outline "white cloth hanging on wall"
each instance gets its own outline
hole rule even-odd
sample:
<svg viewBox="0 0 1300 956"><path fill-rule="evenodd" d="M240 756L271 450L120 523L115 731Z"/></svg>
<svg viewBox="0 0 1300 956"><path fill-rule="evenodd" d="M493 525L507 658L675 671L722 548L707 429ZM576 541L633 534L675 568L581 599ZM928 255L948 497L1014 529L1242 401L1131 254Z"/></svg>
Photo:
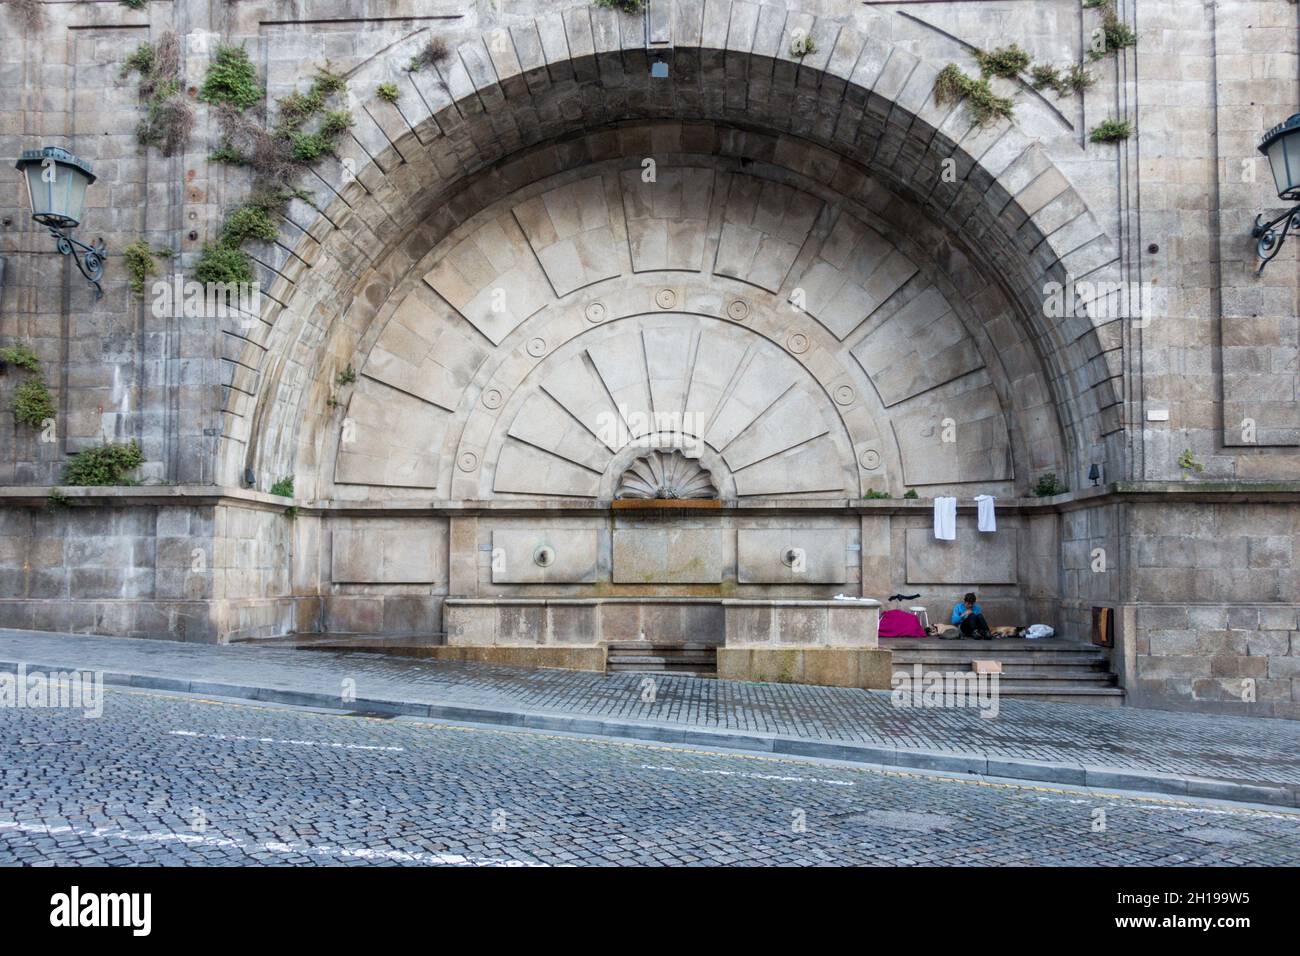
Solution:
<svg viewBox="0 0 1300 956"><path fill-rule="evenodd" d="M986 495L975 496L978 510L977 515L977 524L979 532L996 532L996 521L994 507L995 497Z"/></svg>
<svg viewBox="0 0 1300 956"><path fill-rule="evenodd" d="M935 497L934 502L934 530L935 538L941 540L956 540L956 509L957 499L953 497Z"/></svg>

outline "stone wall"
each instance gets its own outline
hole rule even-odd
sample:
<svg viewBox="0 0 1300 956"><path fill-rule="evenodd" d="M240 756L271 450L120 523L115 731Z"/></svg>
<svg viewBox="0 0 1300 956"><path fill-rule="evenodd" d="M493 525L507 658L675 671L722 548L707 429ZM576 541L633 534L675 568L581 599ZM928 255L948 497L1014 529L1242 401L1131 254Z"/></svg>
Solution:
<svg viewBox="0 0 1300 956"><path fill-rule="evenodd" d="M280 508L215 501L203 504L179 503L208 496L173 492L171 504L160 501L146 489L133 489L140 493L111 505L101 496L74 492L66 504L52 505L36 494L27 496L27 505L0 508L0 626L208 642L268 637L291 632L296 625L293 577L296 526Z"/></svg>
<svg viewBox="0 0 1300 956"><path fill-rule="evenodd" d="M1297 240L1257 277L1249 224L1278 206L1257 138L1300 107L1300 8L1286 0L1118 0L1139 44L1093 62L1086 54L1101 14L1073 0L901 3L842 0L650 0L639 17L579 2L476 4L395 0L377 11L362 0L254 0L214 5L178 0L146 5L42 3L39 27L2 5L0 155L62 144L95 164L82 238L104 237L111 252L101 301L31 219L17 174L0 178L0 343L32 347L58 407L53 430L0 421L0 625L209 640L264 638L298 632L438 635L445 597L712 592L792 598L921 591L933 618L973 586L994 623L1045 622L1083 639L1098 605L1120 611L1116 662L1132 702L1292 716L1300 443ZM211 108L194 97L218 41L245 44L271 102L302 86L324 59L347 74L354 125L277 219L278 239L249 245L266 305L256 323L162 315L128 290L121 250L136 239L172 253L161 268L186 274L250 186L249 170L209 160L220 134ZM634 413L697 413L698 462L726 507L657 522L606 507L642 448L601 437L602 402ZM1015 41L1041 63L1088 65L1096 84L1063 98L1016 78L992 81L1016 102L1014 119L974 128L963 105L935 102L933 79L948 62L975 73L972 51ZM175 30L197 124L190 148L169 158L135 140L144 107L121 65L138 44ZM72 508L41 508L70 454L101 441L138 441L145 487L69 494ZM1065 317L1045 310L1048 284L1073 278L1159 290L1159 308L1134 320L1089 295ZM933 541L928 499L942 493L962 498L958 542ZM976 533L971 497L999 497L998 535ZM1130 121L1135 134L1119 144L1091 143L1088 132L1105 118ZM447 41L448 57L417 72L404 67L431 36ZM296 477L298 517L265 491L287 474ZM1029 497L1043 472L1055 471L1070 491L1047 500ZM0 372L0 406L27 373ZM798 30L816 40L806 57L789 52ZM809 562L797 573L781 557L802 547Z"/></svg>
<svg viewBox="0 0 1300 956"><path fill-rule="evenodd" d="M1130 621L1125 652L1125 686L1133 702L1194 709L1300 717L1300 599L1300 508L1282 504L1160 504L1130 505L1125 540L1131 562Z"/></svg>

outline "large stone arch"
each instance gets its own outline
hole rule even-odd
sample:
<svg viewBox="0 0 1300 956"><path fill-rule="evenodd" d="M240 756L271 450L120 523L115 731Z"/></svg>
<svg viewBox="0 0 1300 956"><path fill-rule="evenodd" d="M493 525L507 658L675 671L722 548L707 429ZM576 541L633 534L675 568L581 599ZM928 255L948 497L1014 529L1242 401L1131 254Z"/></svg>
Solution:
<svg viewBox="0 0 1300 956"><path fill-rule="evenodd" d="M298 474L300 489L310 495L349 496L330 481L341 425L328 405L340 367L364 362L357 394L385 384L364 369L431 256L445 255L476 216L547 179L612 161L702 156L755 168L756 179L815 197L817 187L837 197L823 235L799 242L791 255L808 267L839 223L874 221L876 235L891 229L925 251L953 320L934 342L965 332L983 364L1007 434L1006 453L1021 466L972 475L969 480L1028 483L1035 469L1053 467L1079 478L1091 460L1118 466L1118 329L1080 316L1053 320L1042 313L1043 290L1049 282L1107 273L1115 259L1111 242L1046 150L1013 124L971 129L962 107L937 107L930 92L940 64L928 63L834 21L749 4L655 4L649 20L582 5L465 41L443 65L402 76L398 103L374 99L355 111L359 121L336 162L321 168L314 203L296 201L288 212L281 242L257 250L270 300L256 328L227 335L229 382L221 477L232 482L251 466L263 488L279 474ZM371 89L406 57L398 49L357 69L353 89ZM841 342L860 328L817 301L812 328ZM894 431L883 456L899 455L900 433L934 426L878 412L872 424ZM483 331L494 359L519 353L514 328ZM700 269L716 283L742 282L773 300L789 288L766 288L761 280ZM809 30L820 51L798 61L787 52L795 29ZM440 497L478 494L441 479L382 487L436 489ZM886 409L917 383L895 385L892 394L860 367ZM615 274L550 287L557 303ZM370 422L348 410L351 421L392 428L404 420L396 404ZM642 288L634 264L617 280L631 290ZM470 378L457 401L474 402L483 389ZM540 263L537 245L525 237L519 253ZM435 287L429 309L456 308ZM932 322L934 309L918 309L916 332ZM668 63L667 78L651 77L650 60ZM891 487L912 482L901 460ZM471 445L479 427L464 417ZM921 391L950 387L948 378Z"/></svg>

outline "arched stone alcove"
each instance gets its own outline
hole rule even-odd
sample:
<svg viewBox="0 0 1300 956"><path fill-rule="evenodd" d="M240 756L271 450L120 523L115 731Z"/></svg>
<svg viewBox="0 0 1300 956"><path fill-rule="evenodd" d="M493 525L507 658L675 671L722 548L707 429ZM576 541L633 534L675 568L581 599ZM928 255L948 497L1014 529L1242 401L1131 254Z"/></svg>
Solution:
<svg viewBox="0 0 1300 956"><path fill-rule="evenodd" d="M1042 314L1043 286L1070 275L1103 273L1113 262L1112 246L1069 181L1031 140L1010 124L972 129L961 107L936 106L931 95L936 66L836 23L817 54L801 59L789 56L786 25L727 30L689 4L674 5L650 48L615 12L585 6L537 18L532 29L512 27L508 46L498 35L463 44L447 66L415 74L397 107L375 101L338 169L325 169L316 214L304 203L289 211L305 231L286 244L293 252L268 252L273 304L234 355L222 470L232 479L250 466L261 476L295 472L307 491L328 497L342 425L325 411L337 369L355 357L368 363L407 299L403 291L424 280L432 309L458 312L476 366L464 385L477 401L473 377L506 351L519 351L511 335L534 321L537 311L474 324L476 276L460 292L430 272L447 272L464 242L487 244L548 284L545 306L550 322L602 282L634 286L647 275L638 257L660 257L653 269L742 283L786 302L794 287L813 296L804 315L840 343L856 334L885 336L851 372L890 411L876 421L887 447L930 439L947 418L973 443L957 459L975 470L888 475L891 486L1018 481L1022 490L1034 471L1080 474L1095 459L1119 468L1116 330L1086 317L1052 319ZM915 315L871 328L842 303L878 291L889 308L900 308L899 288L874 290L860 282L898 280L907 262L934 275L938 295L915 306ZM609 220L595 229L552 239L552 209L603 193ZM637 200L636 173L648 158L691 208L666 216ZM372 465L427 481L434 457L447 478L446 448L429 448L407 436L408 459ZM921 394L983 414L965 429L954 415L920 416L901 406ZM462 408L455 461L482 461L473 444L488 437ZM376 420L347 411L355 427L402 426L403 396ZM701 260L696 245L667 245L668 228L717 245ZM478 240L464 235L473 222L506 203ZM568 270L563 259L588 255L595 271ZM780 223L766 232L760 215L778 205ZM651 77L648 59L670 63L667 77ZM872 232L894 245L871 255ZM485 282L504 280L489 255Z"/></svg>

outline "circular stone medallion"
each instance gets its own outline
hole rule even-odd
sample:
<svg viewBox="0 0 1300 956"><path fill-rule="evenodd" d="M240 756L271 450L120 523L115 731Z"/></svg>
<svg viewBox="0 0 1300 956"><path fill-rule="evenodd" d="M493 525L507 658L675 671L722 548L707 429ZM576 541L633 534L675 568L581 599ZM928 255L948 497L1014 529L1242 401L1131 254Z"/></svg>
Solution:
<svg viewBox="0 0 1300 956"><path fill-rule="evenodd" d="M665 288L656 293L655 300L657 305L662 309L671 309L676 305L677 297L674 290Z"/></svg>
<svg viewBox="0 0 1300 956"><path fill-rule="evenodd" d="M601 302L592 302L586 308L585 313L587 320L593 323L598 323L604 320L606 316L606 308Z"/></svg>
<svg viewBox="0 0 1300 956"><path fill-rule="evenodd" d="M457 465L462 471L471 472L477 467L478 459L475 453L467 451L461 454L457 460Z"/></svg>
<svg viewBox="0 0 1300 956"><path fill-rule="evenodd" d="M851 405L855 399L855 391L850 385L844 384L835 388L833 395L836 402L843 406Z"/></svg>
<svg viewBox="0 0 1300 956"><path fill-rule="evenodd" d="M533 357L540 357L546 353L547 349L547 344L544 338L536 337L528 341L526 348L529 355Z"/></svg>
<svg viewBox="0 0 1300 956"><path fill-rule="evenodd" d="M482 397L482 401L485 406L490 409L497 409L503 404L503 396L500 390L496 388L489 388L484 391Z"/></svg>
<svg viewBox="0 0 1300 956"><path fill-rule="evenodd" d="M792 353L799 354L805 353L809 346L809 340L807 334L800 332L794 332L787 338L787 347Z"/></svg>
<svg viewBox="0 0 1300 956"><path fill-rule="evenodd" d="M737 322L744 321L749 315L749 306L743 299L735 299L728 304L726 309L728 317Z"/></svg>

